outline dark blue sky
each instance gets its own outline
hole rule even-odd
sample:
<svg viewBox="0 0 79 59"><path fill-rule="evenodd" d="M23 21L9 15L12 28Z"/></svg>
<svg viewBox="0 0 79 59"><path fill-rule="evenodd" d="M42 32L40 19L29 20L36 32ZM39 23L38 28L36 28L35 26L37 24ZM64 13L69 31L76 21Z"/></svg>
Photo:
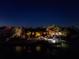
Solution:
<svg viewBox="0 0 79 59"><path fill-rule="evenodd" d="M51 0L27 0L29 1L25 0L3 0L1 1L0 2L0 25L16 25L31 26L38 26L45 25L56 24L68 26L70 25L74 25L79 26L79 2L75 0L75 1L56 0L55 1Z"/></svg>

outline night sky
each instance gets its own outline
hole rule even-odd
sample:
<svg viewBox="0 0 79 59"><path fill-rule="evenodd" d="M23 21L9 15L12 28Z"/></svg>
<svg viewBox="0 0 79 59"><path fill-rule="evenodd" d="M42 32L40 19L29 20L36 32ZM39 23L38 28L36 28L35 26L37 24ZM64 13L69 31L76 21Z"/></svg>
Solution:
<svg viewBox="0 0 79 59"><path fill-rule="evenodd" d="M32 26L34 27L44 25L49 25L54 24L68 26L72 25L79 26L79 2L75 0L73 2L73 0L71 1L67 0L69 1L65 0L67 1L63 0L54 0L56 1L50 0L4 0L0 1L0 23L1 27L3 25L16 25L20 26L18 25L27 26Z"/></svg>

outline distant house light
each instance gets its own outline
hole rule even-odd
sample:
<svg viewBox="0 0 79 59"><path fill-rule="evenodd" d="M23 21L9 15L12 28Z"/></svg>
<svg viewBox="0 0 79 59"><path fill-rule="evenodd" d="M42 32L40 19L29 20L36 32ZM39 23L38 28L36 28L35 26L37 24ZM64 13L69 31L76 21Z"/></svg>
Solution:
<svg viewBox="0 0 79 59"><path fill-rule="evenodd" d="M59 35L62 35L62 32L58 32Z"/></svg>

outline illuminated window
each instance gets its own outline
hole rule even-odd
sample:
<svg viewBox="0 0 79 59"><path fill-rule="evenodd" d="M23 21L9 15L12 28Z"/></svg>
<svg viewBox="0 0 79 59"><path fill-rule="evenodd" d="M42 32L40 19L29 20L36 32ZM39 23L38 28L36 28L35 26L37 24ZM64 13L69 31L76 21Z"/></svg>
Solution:
<svg viewBox="0 0 79 59"><path fill-rule="evenodd" d="M62 35L62 32L58 32L59 35Z"/></svg>
<svg viewBox="0 0 79 59"><path fill-rule="evenodd" d="M37 31L35 36L38 37L42 35L38 32Z"/></svg>
<svg viewBox="0 0 79 59"><path fill-rule="evenodd" d="M26 33L28 37L29 36L31 35L31 32L28 32Z"/></svg>

